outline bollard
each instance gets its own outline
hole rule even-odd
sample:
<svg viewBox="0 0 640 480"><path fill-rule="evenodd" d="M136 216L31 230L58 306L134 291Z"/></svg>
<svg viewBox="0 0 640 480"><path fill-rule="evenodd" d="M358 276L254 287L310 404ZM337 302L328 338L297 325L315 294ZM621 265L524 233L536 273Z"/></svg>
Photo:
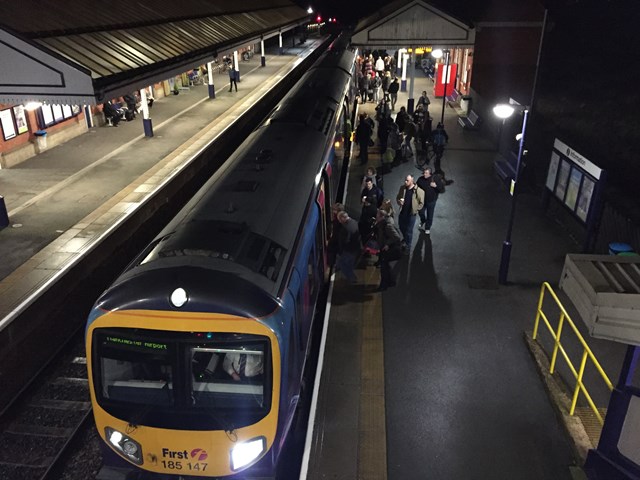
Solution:
<svg viewBox="0 0 640 480"><path fill-rule="evenodd" d="M9 224L9 219L8 214L3 196L0 196L0 228L4 228L8 226Z"/></svg>
<svg viewBox="0 0 640 480"><path fill-rule="evenodd" d="M145 136L149 137L153 137L154 136L152 124L152 120L149 118L145 119L143 119L143 127L145 135Z"/></svg>

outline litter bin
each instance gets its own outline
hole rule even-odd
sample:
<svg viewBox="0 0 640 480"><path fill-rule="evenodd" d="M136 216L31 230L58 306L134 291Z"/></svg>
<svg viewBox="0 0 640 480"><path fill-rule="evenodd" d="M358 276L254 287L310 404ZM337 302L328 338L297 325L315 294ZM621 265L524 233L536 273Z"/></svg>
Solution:
<svg viewBox="0 0 640 480"><path fill-rule="evenodd" d="M462 95L460 101L460 107L466 115L469 111L470 110L471 96L466 95Z"/></svg>
<svg viewBox="0 0 640 480"><path fill-rule="evenodd" d="M36 144L39 152L46 150L47 146L47 142L46 135L47 137L47 132L43 130L39 130L35 132L36 140Z"/></svg>
<svg viewBox="0 0 640 480"><path fill-rule="evenodd" d="M609 243L609 255L627 255L635 253L633 249L629 244L617 242Z"/></svg>

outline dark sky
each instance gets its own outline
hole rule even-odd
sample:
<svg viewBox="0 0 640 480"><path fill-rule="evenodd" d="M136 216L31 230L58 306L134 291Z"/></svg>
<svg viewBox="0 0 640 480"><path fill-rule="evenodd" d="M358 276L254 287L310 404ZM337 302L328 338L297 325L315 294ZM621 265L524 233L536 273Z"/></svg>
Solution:
<svg viewBox="0 0 640 480"><path fill-rule="evenodd" d="M368 16L386 6L394 0L292 0L297 4L306 9L311 6L315 12L319 12L324 19L331 17L337 17L340 22L344 24L355 23L359 19ZM430 0L426 2L437 8L460 17L472 19L490 0Z"/></svg>
<svg viewBox="0 0 640 480"><path fill-rule="evenodd" d="M369 0L365 1L359 0L294 0L295 3L306 9L310 6L322 15L324 19L331 17L337 17L342 24L355 23L358 19L369 15L390 2L382 0Z"/></svg>

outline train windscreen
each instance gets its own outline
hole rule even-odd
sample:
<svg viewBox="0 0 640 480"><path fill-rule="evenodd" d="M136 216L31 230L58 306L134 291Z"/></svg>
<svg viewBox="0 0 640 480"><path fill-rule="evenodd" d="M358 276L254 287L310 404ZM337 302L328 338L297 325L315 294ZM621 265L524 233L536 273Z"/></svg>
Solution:
<svg viewBox="0 0 640 480"><path fill-rule="evenodd" d="M97 329L94 333L94 383L97 399L104 409L113 415L133 423L166 428L177 428L200 430L222 428L226 430L250 424L264 417L270 411L271 369L268 338L259 335L201 332L167 332L148 330L119 328L115 329Z"/></svg>

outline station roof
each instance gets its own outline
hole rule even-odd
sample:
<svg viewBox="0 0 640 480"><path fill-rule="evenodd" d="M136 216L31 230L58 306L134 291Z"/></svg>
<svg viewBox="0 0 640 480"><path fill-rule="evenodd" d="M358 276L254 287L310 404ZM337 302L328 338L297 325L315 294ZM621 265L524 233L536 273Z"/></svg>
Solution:
<svg viewBox="0 0 640 480"><path fill-rule="evenodd" d="M373 14L361 20L357 25L352 38L352 44L359 46L365 46L369 48L394 48L412 46L432 45L440 47L473 46L475 42L475 30L472 23L450 14L426 2L419 0L395 0Z"/></svg>
<svg viewBox="0 0 640 480"><path fill-rule="evenodd" d="M63 104L93 104L171 77L239 47L250 44L307 22L309 17L306 11L287 0L147 0L112 0L108 1L86 0L22 0L18 2L0 1L0 57L4 66L0 71L0 103L23 103L34 100Z"/></svg>

